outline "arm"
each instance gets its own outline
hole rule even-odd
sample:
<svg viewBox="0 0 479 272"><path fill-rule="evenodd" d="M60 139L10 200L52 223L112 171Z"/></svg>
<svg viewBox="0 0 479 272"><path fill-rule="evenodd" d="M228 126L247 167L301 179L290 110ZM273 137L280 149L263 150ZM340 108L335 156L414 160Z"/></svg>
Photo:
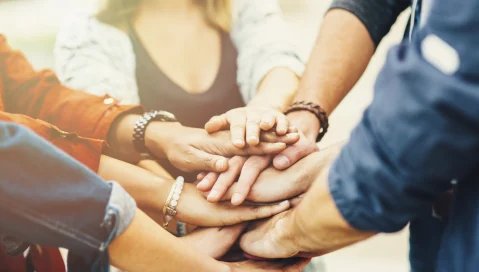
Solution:
<svg viewBox="0 0 479 272"><path fill-rule="evenodd" d="M48 122L66 131L73 131L84 137L100 139L106 139L113 120L128 111L140 111L139 107L129 106L119 106L118 101L107 97L100 97L69 89L61 85L53 72L47 70L39 72L35 71L23 54L10 48L4 36L0 36L0 63L3 80L3 100L6 112L25 115Z"/></svg>
<svg viewBox="0 0 479 272"><path fill-rule="evenodd" d="M139 99L135 72L136 66L135 57L130 39L126 33L114 27L102 23L92 16L79 14L71 16L59 31L54 48L55 69L60 80L66 86L100 96L109 95L119 100L121 104L139 104Z"/></svg>
<svg viewBox="0 0 479 272"><path fill-rule="evenodd" d="M300 59L297 46L291 40L291 36L287 25L283 20L281 11L278 5L277 1L268 0L264 1L241 0L237 1L233 1L233 23L231 33L232 39L238 50L238 84L240 87L245 101L249 102L256 96L261 84L275 68L285 68L292 73L286 75L285 82L293 80L301 75L304 69L304 62ZM277 96L287 100L296 90L296 88L284 88L290 86L288 85L274 90ZM278 100L269 101L268 105L272 104L277 107L288 106L281 104L285 102L278 98Z"/></svg>
<svg viewBox="0 0 479 272"><path fill-rule="evenodd" d="M59 137L67 139L65 147L75 152L75 143L78 136L107 140L111 147L109 154L129 162L136 163L141 158L134 148L132 142L133 127L140 116L134 113L142 112L139 106L118 106L118 100L108 97L100 97L82 92L72 90L61 85L51 71L35 72L23 55L9 47L4 37L0 35L0 63L3 82L2 102L7 113L3 114L7 120L24 123L36 127L38 126L24 115L45 121L66 131L75 132L71 133L60 131L43 131L43 135L50 141L54 141ZM276 153L285 148L285 143L263 143L259 146L242 149L236 148L224 139L229 138L229 132L220 132L209 136L200 129L187 128L175 123L170 124L159 122L153 122L148 126L145 137L147 146L157 158L167 158L183 170L190 171L224 171L227 166L223 156L244 155L259 155ZM94 170L97 167L101 148L97 147L95 156L86 159Z"/></svg>
<svg viewBox="0 0 479 272"><path fill-rule="evenodd" d="M408 6L410 1L404 0L398 0L394 1L386 0L377 1L371 0L354 1L350 0L336 0L332 4L322 23L316 43L314 47L306 70L299 87L298 93L294 100L299 101L310 101L320 105L330 115L336 107L358 81L366 68L374 52L376 47L389 30L399 14ZM291 122L298 127L311 139L315 140L319 130L319 123L316 117L308 112L295 112L288 116Z"/></svg>
<svg viewBox="0 0 479 272"><path fill-rule="evenodd" d="M439 0L434 3L426 25L414 35L411 44L403 44L392 49L377 81L375 99L352 135L351 139L332 167L328 176L323 175L298 207L268 232L268 253L262 250L260 244L245 238L243 246L254 255L271 256L271 241L286 240L277 236L285 232L290 239L292 234L297 239L285 243L284 256L300 252L319 253L329 252L365 238L377 232L392 232L400 230L413 217L431 213L432 203L437 196L451 188L451 180L456 179L460 180L476 169L479 159L476 155L479 151L479 94L477 90L479 73L476 68L479 60L476 50L479 20L473 11L479 8L478 1L463 1L460 5L444 0ZM447 64L440 61L447 58Z"/></svg>
<svg viewBox="0 0 479 272"><path fill-rule="evenodd" d="M105 255L104 247L107 247L113 264L128 271L156 271L160 268L165 271L190 271L193 267L197 271L258 271L262 268L275 271L286 263L270 264L249 262L228 264L219 262L197 251L182 240L176 239L135 208L135 202L117 185L110 186L89 170L23 127L14 124L0 123L0 166L3 178L0 184L0 214L3 218L0 225L2 232L25 239L29 242L67 248L78 253L90 254L94 252ZM290 264L288 271L298 271L305 263ZM41 179L47 182L37 182ZM116 224L112 224L114 217Z"/></svg>
<svg viewBox="0 0 479 272"><path fill-rule="evenodd" d="M271 263L246 261L246 262L229 263L216 261L212 258L204 254L200 253L180 239L174 237L157 225L149 218L140 211L138 211L132 223L123 235L114 240L109 249L112 264L123 270L147 272L152 271L183 271L187 272L191 271L210 272L208 271L229 272L273 272L277 271L292 272L300 272L310 260L300 260L286 261Z"/></svg>
<svg viewBox="0 0 479 272"><path fill-rule="evenodd" d="M336 107L349 92L363 74L379 42L389 30L399 14L408 6L409 0L364 0L360 1L350 0L335 0L332 5L330 10L326 15L322 23L317 40L310 57L308 65L299 86L295 101L303 101L312 102L321 106L329 116ZM320 128L320 124L318 118L308 111L298 111L288 114L289 123L298 128L303 135L298 143L290 147L274 158L273 163L276 169L284 169L292 165L298 160L314 151L315 144Z"/></svg>
<svg viewBox="0 0 479 272"><path fill-rule="evenodd" d="M282 17L281 11L277 2L269 0L265 1L240 0L234 2L234 13L231 34L232 39L238 50L238 72L237 81L244 99L248 107L231 110L220 116L213 117L205 126L206 130L211 133L224 129L232 129L232 141L237 147L241 148L247 144L256 146L259 142L259 130L269 130L276 125L276 132L283 136L288 130L288 122L282 113L290 104L297 89L299 78L304 69L304 65L299 56L297 47L291 41L291 36L288 32L288 28Z"/></svg>
<svg viewBox="0 0 479 272"><path fill-rule="evenodd" d="M177 206L178 213L176 219L183 222L197 226L215 227L216 226L227 226L261 218L265 218L283 211L289 208L289 202L262 206L248 205L234 208L227 203L210 203L198 192L193 184L186 183ZM115 180L136 200L138 207L144 211L158 222L162 222L163 215L162 210L173 183L173 180L161 178L145 170L135 166L109 157L103 156L100 163L100 167L98 172L101 177L107 180Z"/></svg>
<svg viewBox="0 0 479 272"><path fill-rule="evenodd" d="M68 248L80 252L95 252L100 248L100 244L107 240L108 232L112 232L113 237L122 233L132 220L136 206L134 200L116 183L108 184L90 170L24 127L16 124L0 122L0 165L2 176L0 184L0 202L1 228L6 234L20 238L29 242ZM101 226L102 222L111 223L104 213L114 211L118 225L115 230L109 230Z"/></svg>

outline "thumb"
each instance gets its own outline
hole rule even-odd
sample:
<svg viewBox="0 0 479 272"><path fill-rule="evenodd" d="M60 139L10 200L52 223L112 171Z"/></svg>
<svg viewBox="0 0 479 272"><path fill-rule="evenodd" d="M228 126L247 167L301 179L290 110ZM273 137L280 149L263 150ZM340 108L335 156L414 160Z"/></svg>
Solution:
<svg viewBox="0 0 479 272"><path fill-rule="evenodd" d="M221 115L212 117L205 125L205 129L208 133L212 133L217 132L221 130L225 130L229 128L230 126L225 114L223 114Z"/></svg>
<svg viewBox="0 0 479 272"><path fill-rule="evenodd" d="M300 139L300 140L297 144L289 146L275 157L273 160L273 164L275 168L279 170L283 170L288 168L304 157L318 150L317 144L311 144L304 139Z"/></svg>

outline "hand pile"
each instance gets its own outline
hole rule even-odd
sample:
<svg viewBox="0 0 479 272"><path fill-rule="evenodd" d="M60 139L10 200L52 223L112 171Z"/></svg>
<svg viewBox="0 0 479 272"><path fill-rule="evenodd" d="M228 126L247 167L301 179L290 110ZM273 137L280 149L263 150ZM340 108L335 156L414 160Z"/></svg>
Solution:
<svg viewBox="0 0 479 272"><path fill-rule="evenodd" d="M212 257L223 260L244 260L244 251L254 255L257 245L253 241L261 230L275 225L288 210L298 204L302 196L310 187L318 170L318 148L315 142L305 137L297 128L290 126L286 116L279 112L267 109L246 107L233 110L220 116L213 117L205 126L206 132L202 137L219 140L210 142L202 140L190 145L204 152L225 155L225 160L220 156L213 162L209 159L202 169L183 166L183 170L204 170L197 177L196 190L192 184L186 184L184 197L178 207L178 220L191 224L208 228L198 228L183 239ZM278 271L300 271L309 260L305 259L295 259L280 263L281 267ZM287 247L283 253L280 248L274 257L280 259L294 256L297 252L289 252ZM267 218L262 224L249 224L245 222ZM264 268L270 268L275 263L264 263ZM185 162L176 162L177 167ZM184 141L175 141L184 145ZM225 139L228 135L231 140Z"/></svg>

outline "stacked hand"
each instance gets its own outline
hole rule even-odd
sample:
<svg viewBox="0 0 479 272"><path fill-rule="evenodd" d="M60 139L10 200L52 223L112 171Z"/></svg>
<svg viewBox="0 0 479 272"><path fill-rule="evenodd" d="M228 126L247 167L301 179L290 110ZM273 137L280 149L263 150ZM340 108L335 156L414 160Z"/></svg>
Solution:
<svg viewBox="0 0 479 272"><path fill-rule="evenodd" d="M217 202L224 199L225 194L229 189L234 187L232 196L230 196L231 202L235 206L240 205L247 199L252 187L257 180L259 175L273 163L274 167L279 170L283 170L288 168L302 158L318 150L318 146L314 142L299 132L297 141L284 142L289 145L277 155L266 154L262 155L252 154L252 156L235 156L228 161L228 166L226 171L214 171L207 173L204 172L198 175L198 189L204 192L209 192L207 198L209 202ZM288 128L289 123L286 117L282 113L272 109L257 107L246 107L232 110L220 116L213 117L205 126L206 130L210 133L217 133L222 130L231 129L231 140L234 146L240 148L256 146L262 144L263 137L259 137L262 131L275 132L277 138L287 132L293 133L298 130L293 127ZM271 134L268 135L272 138Z"/></svg>

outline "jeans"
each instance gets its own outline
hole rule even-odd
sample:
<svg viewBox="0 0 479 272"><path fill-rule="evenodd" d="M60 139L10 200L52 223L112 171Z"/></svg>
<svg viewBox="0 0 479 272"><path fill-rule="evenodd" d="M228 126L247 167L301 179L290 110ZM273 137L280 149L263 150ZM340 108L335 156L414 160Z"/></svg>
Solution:
<svg viewBox="0 0 479 272"><path fill-rule="evenodd" d="M108 257L106 249L111 241L125 230L132 220L137 205L121 186L113 182L107 183L87 168L24 127L9 123L0 122L0 236L3 246L9 254L20 254L31 243L55 247L63 247L80 256L95 256L86 263L90 268L83 268L83 271L100 271L108 269Z"/></svg>

